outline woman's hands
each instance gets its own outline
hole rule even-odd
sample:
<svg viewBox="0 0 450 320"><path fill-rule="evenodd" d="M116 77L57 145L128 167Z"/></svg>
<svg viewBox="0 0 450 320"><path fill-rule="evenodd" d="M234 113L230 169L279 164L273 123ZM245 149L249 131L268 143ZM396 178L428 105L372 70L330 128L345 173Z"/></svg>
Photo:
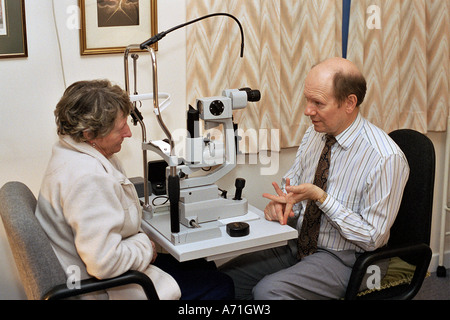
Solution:
<svg viewBox="0 0 450 320"><path fill-rule="evenodd" d="M294 216L293 207L298 202L305 200L313 200L315 201L321 198L324 192L321 188L309 183L302 184L297 186L290 186L290 179L286 177L286 184L285 188L288 193L284 193L275 181L272 184L277 194L275 195L264 193L263 197L272 200L266 207L264 211L266 219L270 221L279 221L283 225L287 224L287 219Z"/></svg>

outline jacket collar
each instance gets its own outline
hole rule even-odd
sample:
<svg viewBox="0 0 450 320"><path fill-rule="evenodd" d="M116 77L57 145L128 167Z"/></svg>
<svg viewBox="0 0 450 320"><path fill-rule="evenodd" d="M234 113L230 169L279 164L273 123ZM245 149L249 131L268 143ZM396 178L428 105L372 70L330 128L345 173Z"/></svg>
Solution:
<svg viewBox="0 0 450 320"><path fill-rule="evenodd" d="M121 183L128 183L129 181L124 173L124 171L115 155L108 159L101 153L96 149L89 144L85 142L77 142L71 137L67 135L62 135L59 137L61 143L67 147L71 149L90 156L94 158L101 163L107 173L111 174L117 178Z"/></svg>

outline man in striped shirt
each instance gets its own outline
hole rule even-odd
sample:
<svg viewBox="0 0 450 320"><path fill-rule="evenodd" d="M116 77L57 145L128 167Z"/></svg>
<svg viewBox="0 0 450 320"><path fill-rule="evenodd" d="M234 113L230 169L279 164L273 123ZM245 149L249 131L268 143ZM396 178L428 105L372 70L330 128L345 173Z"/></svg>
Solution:
<svg viewBox="0 0 450 320"><path fill-rule="evenodd" d="M284 224L293 224L300 232L308 199L314 201L321 211L320 228L316 251L298 260L297 255L297 240L292 241L286 246L243 255L223 266L222 270L231 276L235 283L236 297L243 299L337 299L344 296L353 264L361 252L374 250L385 245L388 241L390 228L395 220L409 172L407 160L401 150L387 134L363 118L358 110L367 90L364 77L352 62L341 58L330 58L313 67L306 78L304 92L307 104L304 113L312 120L312 125L306 132L299 148L293 165L283 179L281 187L273 183L277 195L266 194L262 195L271 200L264 210L266 219ZM331 158L326 191L313 184L318 161L325 144L325 135L333 135L337 141L331 148Z"/></svg>

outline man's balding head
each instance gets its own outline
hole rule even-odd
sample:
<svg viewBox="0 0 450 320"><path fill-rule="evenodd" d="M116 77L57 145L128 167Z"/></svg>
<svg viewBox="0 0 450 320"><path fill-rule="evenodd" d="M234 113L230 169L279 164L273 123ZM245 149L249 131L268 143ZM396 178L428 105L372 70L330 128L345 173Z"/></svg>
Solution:
<svg viewBox="0 0 450 320"><path fill-rule="evenodd" d="M344 102L349 95L353 94L356 96L357 100L356 106L359 106L364 100L367 88L365 79L364 77L356 65L352 62L346 59L338 57L334 57L325 60L314 66L311 70L309 76L321 77L325 81L330 79L333 83L333 89L336 100L340 103Z"/></svg>

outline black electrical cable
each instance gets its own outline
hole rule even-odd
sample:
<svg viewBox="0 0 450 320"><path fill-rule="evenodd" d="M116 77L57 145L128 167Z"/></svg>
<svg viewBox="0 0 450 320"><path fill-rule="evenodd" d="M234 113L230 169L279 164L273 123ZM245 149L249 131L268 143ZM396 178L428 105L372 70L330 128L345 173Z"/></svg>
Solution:
<svg viewBox="0 0 450 320"><path fill-rule="evenodd" d="M161 32L142 43L140 46L141 49L144 50L149 46L157 42L167 35L167 34L172 32L176 30L204 19L216 16L226 16L231 18L236 21L240 29L241 37L241 48L240 57L242 58L243 57L244 49L244 34L242 26L238 19L232 15L227 13L212 13L214 14L209 14L195 19L185 23L176 26L168 30Z"/></svg>

